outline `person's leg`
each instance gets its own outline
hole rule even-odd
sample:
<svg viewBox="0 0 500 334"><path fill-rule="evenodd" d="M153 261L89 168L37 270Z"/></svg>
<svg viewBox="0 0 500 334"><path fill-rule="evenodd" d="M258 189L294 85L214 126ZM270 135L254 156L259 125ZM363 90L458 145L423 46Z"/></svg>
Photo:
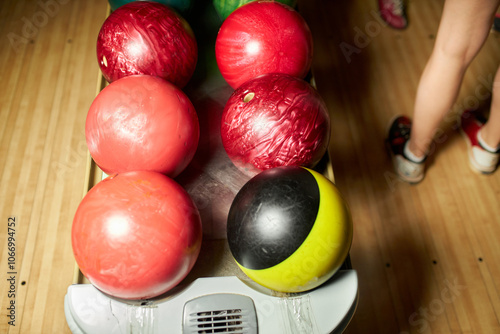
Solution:
<svg viewBox="0 0 500 334"><path fill-rule="evenodd" d="M492 90L492 99L489 118L487 122L480 131L480 137L489 147L498 149L500 145L500 66L497 70L494 80Z"/></svg>
<svg viewBox="0 0 500 334"><path fill-rule="evenodd" d="M470 165L474 171L486 174L494 172L498 165L500 158L500 101L499 97L500 89L500 67L495 75L492 91L492 99L489 118L486 122L481 114L472 110L466 110L462 113L461 118L460 130L468 146L468 153Z"/></svg>
<svg viewBox="0 0 500 334"><path fill-rule="evenodd" d="M500 0L446 0L434 47L432 54L425 68L420 81L416 97L409 149L416 157L422 157L427 154L434 135L446 113L451 109L458 95L465 71L484 43L491 28L495 12L498 7Z"/></svg>

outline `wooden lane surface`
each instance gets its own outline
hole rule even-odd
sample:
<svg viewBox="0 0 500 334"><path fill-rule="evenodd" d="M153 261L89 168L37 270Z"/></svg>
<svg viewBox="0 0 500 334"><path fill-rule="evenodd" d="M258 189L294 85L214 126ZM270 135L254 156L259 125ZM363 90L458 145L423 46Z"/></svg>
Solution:
<svg viewBox="0 0 500 334"><path fill-rule="evenodd" d="M0 255L1 280L0 305L1 309L0 333L67 333L68 329L64 316L63 302L66 289L72 282L74 264L70 236L72 218L82 196L86 162L86 149L84 133L84 124L87 111L95 95L98 69L95 53L96 35L107 13L107 2L102 0L83 0L26 1L0 1L0 34L2 41L0 56L0 182ZM7 217L16 217L15 234L15 298L9 298L10 285L6 284L8 268L7 239ZM11 300L15 300L15 326L8 326L6 314Z"/></svg>
<svg viewBox="0 0 500 334"><path fill-rule="evenodd" d="M431 51L442 7L444 1L414 1L409 4L410 27L405 31L397 31L387 27L378 19L376 1L317 1L300 1L301 10L311 26L315 40L315 76L320 92L328 102L333 116L331 151L336 181L352 208L355 230L351 256L353 267L358 271L360 282L360 304L347 333L500 333L500 172L490 176L477 175L469 170L465 143L456 130L457 116L465 107L486 106L493 82L493 76L500 61L500 33L491 33L486 45L469 70L456 105L443 123L435 142L435 152L430 158L431 165L423 182L415 187L398 181L393 172L383 142L389 120L396 114L412 115L412 105L419 77Z"/></svg>

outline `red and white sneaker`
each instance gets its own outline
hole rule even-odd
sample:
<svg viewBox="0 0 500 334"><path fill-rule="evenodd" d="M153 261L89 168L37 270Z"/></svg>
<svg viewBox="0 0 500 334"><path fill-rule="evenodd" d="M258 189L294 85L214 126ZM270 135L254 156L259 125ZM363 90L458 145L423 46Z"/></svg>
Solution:
<svg viewBox="0 0 500 334"><path fill-rule="evenodd" d="M420 182L424 178L425 164L425 157L422 161L416 162L411 160L405 152L406 145L410 137L411 125L411 120L405 116L398 116L391 122L386 141L387 148L391 156L395 171L403 181L414 184Z"/></svg>
<svg viewBox="0 0 500 334"><path fill-rule="evenodd" d="M480 142L478 135L479 130L481 129L485 122L483 118L475 112L470 110L463 111L461 118L460 131L468 146L468 153L470 165L473 170L480 173L487 174L494 172L498 166L500 154L500 147L495 151L491 151L484 147Z"/></svg>
<svg viewBox="0 0 500 334"><path fill-rule="evenodd" d="M381 17L387 24L396 29L405 29L408 24L404 2L404 0L378 0L379 12Z"/></svg>

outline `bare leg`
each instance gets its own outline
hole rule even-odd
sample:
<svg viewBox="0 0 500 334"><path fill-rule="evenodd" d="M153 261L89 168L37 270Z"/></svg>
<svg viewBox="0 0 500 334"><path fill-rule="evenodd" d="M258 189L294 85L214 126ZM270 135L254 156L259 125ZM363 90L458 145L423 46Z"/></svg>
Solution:
<svg viewBox="0 0 500 334"><path fill-rule="evenodd" d="M465 71L484 43L491 28L495 12L498 7L500 0L446 0L434 48L430 58L424 70L418 87L414 110L414 119L409 146L410 151L417 157L424 156L428 151L434 135L443 118L452 107L458 95ZM487 128L486 135L491 133ZM496 91L500 91L500 87L496 87ZM494 118L500 118L499 114Z"/></svg>
<svg viewBox="0 0 500 334"><path fill-rule="evenodd" d="M481 130L480 133L481 137L490 147L497 148L500 146L500 66L496 73L493 85L492 94L492 100L490 113L489 118L487 122Z"/></svg>

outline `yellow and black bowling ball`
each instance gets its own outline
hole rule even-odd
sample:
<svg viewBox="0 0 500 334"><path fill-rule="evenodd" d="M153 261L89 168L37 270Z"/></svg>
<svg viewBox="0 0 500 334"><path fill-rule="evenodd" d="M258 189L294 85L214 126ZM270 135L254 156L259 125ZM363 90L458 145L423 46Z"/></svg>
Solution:
<svg viewBox="0 0 500 334"><path fill-rule="evenodd" d="M283 292L303 292L317 287L327 281L340 268L348 254L352 242L353 230L351 216L347 205L336 186L322 174L306 168L289 166L265 170L248 181L235 196L228 215L227 238L231 252L237 263L246 275L259 284L273 290Z"/></svg>

